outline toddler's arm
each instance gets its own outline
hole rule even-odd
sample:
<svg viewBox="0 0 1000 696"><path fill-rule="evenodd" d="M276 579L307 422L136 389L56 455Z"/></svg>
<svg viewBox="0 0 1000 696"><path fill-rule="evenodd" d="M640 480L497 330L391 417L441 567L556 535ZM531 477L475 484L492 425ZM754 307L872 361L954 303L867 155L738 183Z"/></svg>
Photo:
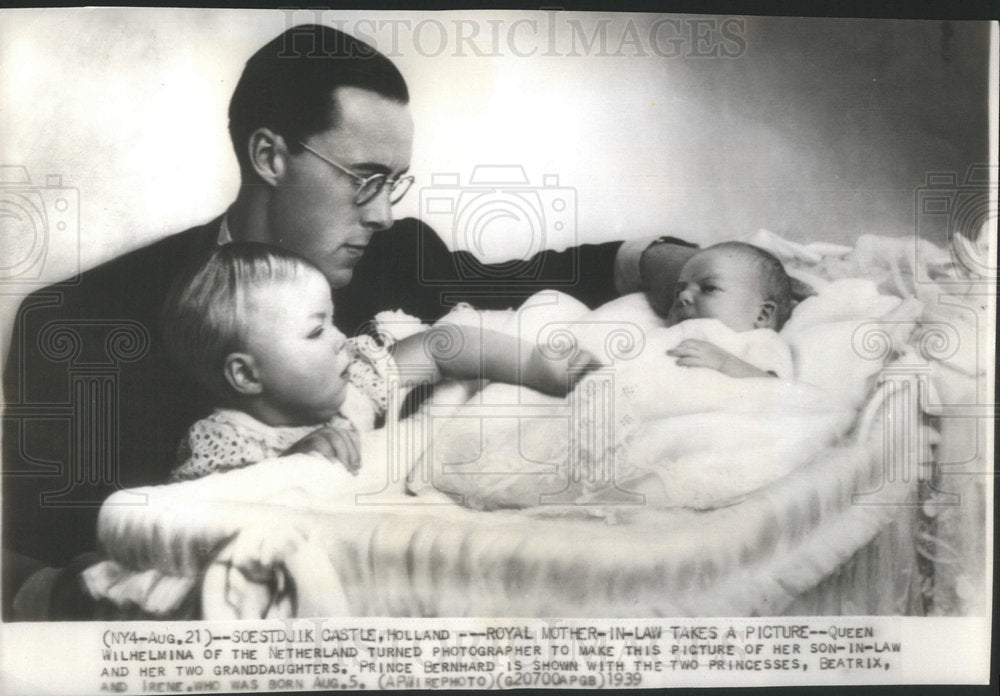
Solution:
<svg viewBox="0 0 1000 696"><path fill-rule="evenodd" d="M586 372L600 366L589 352L577 348L568 357L552 358L543 354L536 346L515 337L491 330L441 322L425 333L411 336L394 344L394 359L404 375L422 383L433 383L443 378L464 379L484 379L526 386L545 393L560 396L566 395Z"/></svg>
<svg viewBox="0 0 1000 696"><path fill-rule="evenodd" d="M686 339L675 347L667 351L667 355L678 357L677 364L681 366L709 367L729 376L738 378L759 377L777 377L774 373L762 370L713 344L706 341L694 339Z"/></svg>
<svg viewBox="0 0 1000 696"><path fill-rule="evenodd" d="M356 476L361 465L360 444L360 436L355 428L349 426L327 425L310 433L287 449L283 454L310 453L318 454L331 461L340 462L352 474Z"/></svg>

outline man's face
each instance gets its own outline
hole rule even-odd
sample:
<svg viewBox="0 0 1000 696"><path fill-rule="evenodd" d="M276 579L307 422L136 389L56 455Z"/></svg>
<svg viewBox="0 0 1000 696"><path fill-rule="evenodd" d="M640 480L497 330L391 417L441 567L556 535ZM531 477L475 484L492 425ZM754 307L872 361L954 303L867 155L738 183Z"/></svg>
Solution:
<svg viewBox="0 0 1000 696"><path fill-rule="evenodd" d="M317 265L334 289L347 285L373 234L393 225L393 216L387 186L372 200L361 206L353 204L357 187L349 176L306 150L298 154L289 154L283 180L275 188L269 212L270 242L299 253ZM407 171L412 153L413 126L408 107L367 90L344 86L334 92L337 126L303 141L317 151L363 177L382 172L394 179Z"/></svg>

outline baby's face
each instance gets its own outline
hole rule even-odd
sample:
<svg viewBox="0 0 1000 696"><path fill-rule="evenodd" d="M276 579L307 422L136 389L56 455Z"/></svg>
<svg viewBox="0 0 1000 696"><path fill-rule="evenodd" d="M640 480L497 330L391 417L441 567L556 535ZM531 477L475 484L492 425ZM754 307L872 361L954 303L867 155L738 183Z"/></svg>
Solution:
<svg viewBox="0 0 1000 696"><path fill-rule="evenodd" d="M710 249L698 253L687 262L682 269L675 287L674 300L668 314L668 324L673 325L685 320L695 318L716 318L736 331L746 331L760 326L758 320L764 300L755 265L737 252L723 249Z"/></svg>
<svg viewBox="0 0 1000 696"><path fill-rule="evenodd" d="M253 358L262 388L262 397L274 408L284 415L289 424L305 425L325 422L337 414L344 399L349 358L345 348L345 337L333 326L333 308L330 288L324 277L316 271L306 269L293 279L271 283L248 294L249 316L247 351Z"/></svg>

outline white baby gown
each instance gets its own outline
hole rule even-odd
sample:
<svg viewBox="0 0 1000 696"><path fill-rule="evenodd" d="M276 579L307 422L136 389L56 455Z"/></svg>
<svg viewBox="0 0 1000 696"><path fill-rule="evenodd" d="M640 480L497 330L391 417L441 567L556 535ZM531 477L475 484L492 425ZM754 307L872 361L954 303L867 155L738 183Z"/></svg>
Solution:
<svg viewBox="0 0 1000 696"><path fill-rule="evenodd" d="M663 505L709 505L767 482L801 463L851 415L829 400L821 390L791 381L793 368L790 350L774 331L762 329L736 333L715 319L696 319L666 328L641 295L624 296L590 313L559 293L555 294L533 317L530 309L497 317L486 311L482 323L496 329L517 326L520 337L555 351L572 342L588 350L606 366L589 374L565 399L547 396L519 386L490 384L450 418L434 421L432 445L421 466L431 466L432 485L468 506L483 509L596 502L631 501ZM705 340L778 377L735 379L708 368L680 367L666 351L687 339ZM650 502L629 494L627 483L652 476L664 482L667 490Z"/></svg>

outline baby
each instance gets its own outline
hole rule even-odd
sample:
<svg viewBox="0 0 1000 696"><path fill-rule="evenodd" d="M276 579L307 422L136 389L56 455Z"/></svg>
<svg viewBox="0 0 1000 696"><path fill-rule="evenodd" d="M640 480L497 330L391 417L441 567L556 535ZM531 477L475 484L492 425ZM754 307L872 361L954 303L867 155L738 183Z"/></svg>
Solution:
<svg viewBox="0 0 1000 696"><path fill-rule="evenodd" d="M690 319L716 319L735 332L754 332L745 336L738 355L704 339L688 338L666 352L682 366L711 368L733 377L791 376L791 356L788 348L775 332L780 330L791 314L792 302L791 282L780 261L768 252L754 246L739 242L724 242L701 251L688 260L682 268L674 289L674 297L666 318L671 326Z"/></svg>
<svg viewBox="0 0 1000 696"><path fill-rule="evenodd" d="M591 383L571 394L565 419L535 416L527 411L521 419L454 418L436 432L431 475L423 472L410 478L432 480L435 488L471 507L485 509L532 507L557 501L585 504L608 502L621 491L644 495L651 505L674 503L692 491L691 471L709 468L718 461L712 448L721 441L724 449L746 434L748 447L759 443L764 425L759 411L785 406L779 395L795 393L790 347L776 333L790 316L792 302L790 282L780 262L769 253L747 244L727 242L702 250L690 258L681 269L672 301L657 303L636 295L621 297L590 312L568 297L526 308L521 325L530 325L531 313L555 307L569 314L565 322L533 320L544 327L568 325L575 341L595 354L612 357ZM529 403L528 395L490 385L481 398L486 403ZM654 306L669 307L664 318L653 314ZM639 334L632 340L617 342L615 337ZM554 399L531 402L558 405Z"/></svg>
<svg viewBox="0 0 1000 696"><path fill-rule="evenodd" d="M543 358L539 351L511 337L439 322L431 332L408 337L386 350L367 336L349 340L334 327L331 290L320 270L300 256L279 248L257 243L235 243L216 248L183 274L168 296L163 313L163 335L172 358L218 400L215 412L193 425L179 446L179 464L171 474L171 481L192 479L290 453L315 452L342 463L356 473L361 458L358 428L372 428L374 416L384 415L388 398L387 373L393 363L405 371L407 388L447 377L458 379L480 378L523 383L543 392L565 394L582 371L573 366L591 364L590 356L581 350L563 362Z"/></svg>

